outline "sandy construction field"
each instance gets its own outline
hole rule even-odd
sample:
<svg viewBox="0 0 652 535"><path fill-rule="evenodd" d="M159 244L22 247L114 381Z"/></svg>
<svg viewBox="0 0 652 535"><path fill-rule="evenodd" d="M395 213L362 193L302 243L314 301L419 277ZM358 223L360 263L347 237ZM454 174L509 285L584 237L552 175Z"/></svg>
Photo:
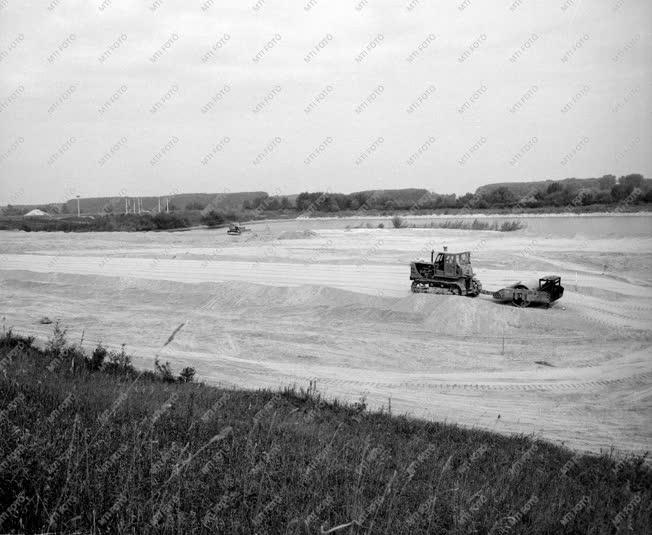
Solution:
<svg viewBox="0 0 652 535"><path fill-rule="evenodd" d="M46 338L52 327L38 323L43 316L63 321L73 341L82 338L89 349L98 341L115 348L124 342L138 364L151 369L156 354L171 362L175 370L191 364L205 381L249 387L316 384L323 393L354 401L364 395L373 408L391 403L392 411L499 431L533 434L583 450L646 451L652 446L652 216L631 216L610 219L555 218L554 229L539 218L522 231L509 233L434 229L349 229L361 221L298 221L257 224L240 237L228 237L223 230L164 233L106 233L83 234L0 232L0 313L7 327ZM410 294L409 261L425 257L445 244L452 250L471 250L475 272L487 290L520 280L529 281L543 274L559 274L566 289L563 299L550 309L520 309L495 303L490 296L471 298ZM165 340L183 323L174 340L164 348Z"/></svg>

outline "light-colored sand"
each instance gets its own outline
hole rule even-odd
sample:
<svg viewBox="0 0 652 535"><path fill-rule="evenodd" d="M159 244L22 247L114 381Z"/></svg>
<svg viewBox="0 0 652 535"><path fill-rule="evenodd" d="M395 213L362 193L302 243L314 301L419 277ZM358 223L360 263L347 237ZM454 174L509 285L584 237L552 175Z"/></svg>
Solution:
<svg viewBox="0 0 652 535"><path fill-rule="evenodd" d="M532 433L581 449L596 451L613 447L626 451L645 451L652 445L652 368L650 327L652 323L652 238L628 236L621 216L619 238L602 239L583 227L576 237L553 238L546 232L501 233L435 229L368 229L321 228L322 221L252 225L250 236L229 237L216 232L125 234L0 233L0 312L9 327L46 337L51 327L37 323L43 315L63 320L74 340L83 334L87 347L100 340L116 347L123 342L138 356L137 364L150 368L156 353L171 361L175 369L192 364L205 380L249 387L306 384L313 378L325 394L353 400L364 394L373 406L386 405L391 396L393 411L507 432ZM445 244L452 249L470 250L477 274L488 290L553 272L561 275L567 295L552 309L520 309L499 305L485 295L477 299L409 294L408 263ZM171 332L184 323L171 345L161 349ZM295 239L278 240L284 234Z"/></svg>

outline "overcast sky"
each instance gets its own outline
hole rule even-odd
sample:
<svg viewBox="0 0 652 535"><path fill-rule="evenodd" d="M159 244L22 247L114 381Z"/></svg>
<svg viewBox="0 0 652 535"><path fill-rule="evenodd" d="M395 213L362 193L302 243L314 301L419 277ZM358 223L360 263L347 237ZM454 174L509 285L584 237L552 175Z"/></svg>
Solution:
<svg viewBox="0 0 652 535"><path fill-rule="evenodd" d="M639 172L652 177L651 39L652 3L648 0L469 0L455 1L233 0L131 0L1 0L0 7L0 203L62 202L74 196L164 195L174 192L212 192L258 190L284 194L310 190L351 191L374 188L424 187L434 191L463 193L487 182L594 176Z"/></svg>

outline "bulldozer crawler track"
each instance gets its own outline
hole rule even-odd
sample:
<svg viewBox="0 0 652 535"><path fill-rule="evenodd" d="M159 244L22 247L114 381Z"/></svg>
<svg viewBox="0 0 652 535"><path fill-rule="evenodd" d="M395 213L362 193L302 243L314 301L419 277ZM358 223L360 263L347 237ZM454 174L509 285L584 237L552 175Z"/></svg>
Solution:
<svg viewBox="0 0 652 535"><path fill-rule="evenodd" d="M444 391L517 392L568 392L594 389L598 390L615 385L625 385L634 386L649 385L652 380L652 371L636 375L618 378L578 382L537 382L515 383L471 383L415 382L405 381L398 383L376 382L367 382L335 378L320 379L319 383L329 385L348 384L365 388L381 389L386 388L412 389Z"/></svg>

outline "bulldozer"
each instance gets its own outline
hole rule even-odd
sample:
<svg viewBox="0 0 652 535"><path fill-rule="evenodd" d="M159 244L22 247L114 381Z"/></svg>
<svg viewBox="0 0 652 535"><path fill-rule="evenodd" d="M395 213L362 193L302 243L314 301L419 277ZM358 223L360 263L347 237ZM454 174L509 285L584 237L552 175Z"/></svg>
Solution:
<svg viewBox="0 0 652 535"><path fill-rule="evenodd" d="M435 258L435 252L431 250L431 262L412 262L410 268L410 278L413 282L411 287L412 293L423 293L448 294L475 297L482 293L482 286L479 280L475 278L470 259L470 252L449 253L446 246L443 252L438 252Z"/></svg>
<svg viewBox="0 0 652 535"><path fill-rule="evenodd" d="M238 224L240 223L230 223L229 225L229 229L227 230L227 234L232 235L239 235L243 232L249 230L244 227L245 226Z"/></svg>
<svg viewBox="0 0 652 535"><path fill-rule="evenodd" d="M410 263L411 292L416 293L446 294L475 297L481 294L491 295L495 300L522 308L534 305L544 305L548 307L563 296L564 288L561 284L561 277L557 275L548 275L539 279L538 288L531 288L520 282L496 291L483 290L481 282L475 277L471 264L470 252L449 253L446 246L442 252L438 252L435 258L435 250L431 251L430 262L418 261Z"/></svg>

